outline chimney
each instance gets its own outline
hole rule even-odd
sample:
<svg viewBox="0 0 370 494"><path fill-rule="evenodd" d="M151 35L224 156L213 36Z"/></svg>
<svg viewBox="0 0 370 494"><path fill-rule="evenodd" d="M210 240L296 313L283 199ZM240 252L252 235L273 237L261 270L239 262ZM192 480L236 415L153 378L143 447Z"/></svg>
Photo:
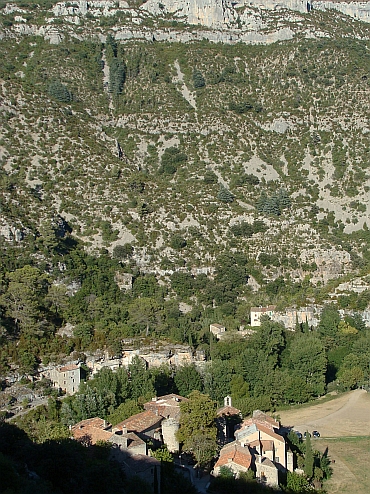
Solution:
<svg viewBox="0 0 370 494"><path fill-rule="evenodd" d="M156 396L152 398L152 401L155 402L157 401L157 397Z"/></svg>
<svg viewBox="0 0 370 494"><path fill-rule="evenodd" d="M127 428L128 427L124 426L122 428L122 432L123 436L125 434L127 434Z"/></svg>

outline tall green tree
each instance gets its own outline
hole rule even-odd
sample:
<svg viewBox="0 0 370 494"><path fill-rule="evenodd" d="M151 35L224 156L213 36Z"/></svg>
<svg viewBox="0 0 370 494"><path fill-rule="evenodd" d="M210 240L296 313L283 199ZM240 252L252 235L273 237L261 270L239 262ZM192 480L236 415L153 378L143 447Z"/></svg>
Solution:
<svg viewBox="0 0 370 494"><path fill-rule="evenodd" d="M180 427L177 433L178 440L183 444L183 449L193 453L198 463L204 463L210 460L216 452L217 448L216 438L217 432L215 422L217 406L215 402L207 395L202 394L198 391L193 391L189 396L188 401L183 401L180 405L181 414L180 419Z"/></svg>
<svg viewBox="0 0 370 494"><path fill-rule="evenodd" d="M319 396L324 394L325 390L325 378L327 367L327 360L324 345L316 335L310 334L297 334L290 347L289 364L295 375L301 379L306 383L308 389L313 396Z"/></svg>
<svg viewBox="0 0 370 494"><path fill-rule="evenodd" d="M135 356L131 362L128 367L128 371L130 378L130 394L133 399L143 398L148 399L152 398L155 394L155 390L152 377L151 377L149 372L146 369L146 365L144 361L139 357Z"/></svg>
<svg viewBox="0 0 370 494"><path fill-rule="evenodd" d="M268 359L272 367L276 367L279 363L281 354L285 347L285 329L283 325L279 323L271 321L268 317L261 317L261 325L251 339L251 343L263 360Z"/></svg>
<svg viewBox="0 0 370 494"><path fill-rule="evenodd" d="M313 475L314 462L314 458L311 441L310 435L307 431L305 442L305 452L304 469L305 475L306 475L308 479L311 479Z"/></svg>
<svg viewBox="0 0 370 494"><path fill-rule="evenodd" d="M150 328L158 327L161 321L161 307L158 302L154 299L150 297L141 297L133 300L131 304L129 305L128 310L131 322L138 325L140 327L145 327L145 333L148 337Z"/></svg>
<svg viewBox="0 0 370 494"><path fill-rule="evenodd" d="M194 365L185 365L177 368L176 373L174 379L176 386L180 395L187 397L192 391L196 390L201 391L202 389L202 381L199 373L196 369Z"/></svg>
<svg viewBox="0 0 370 494"><path fill-rule="evenodd" d="M1 303L5 306L6 314L13 319L16 326L19 329L25 334L31 334L40 333L40 328L38 323L41 319L44 301L44 297L47 289L47 276L38 269L27 265L7 274L8 285L1 299Z"/></svg>

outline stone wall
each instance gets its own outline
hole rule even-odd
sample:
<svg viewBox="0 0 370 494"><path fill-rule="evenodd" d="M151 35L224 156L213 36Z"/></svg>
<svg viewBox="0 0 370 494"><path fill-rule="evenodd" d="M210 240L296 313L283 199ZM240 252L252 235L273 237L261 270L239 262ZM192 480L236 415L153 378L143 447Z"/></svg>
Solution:
<svg viewBox="0 0 370 494"><path fill-rule="evenodd" d="M179 443L176 437L176 433L179 428L179 423L177 420L170 418L163 420L161 425L162 427L162 432L163 440L167 447L170 452L174 453L179 451Z"/></svg>

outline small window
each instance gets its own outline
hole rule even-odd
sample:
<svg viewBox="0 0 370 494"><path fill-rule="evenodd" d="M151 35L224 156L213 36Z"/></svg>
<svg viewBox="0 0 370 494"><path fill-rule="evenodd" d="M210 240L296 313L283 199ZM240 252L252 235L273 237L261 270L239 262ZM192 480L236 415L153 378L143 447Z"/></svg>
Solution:
<svg viewBox="0 0 370 494"><path fill-rule="evenodd" d="M280 461L279 457L275 457L275 462L277 463L281 462Z"/></svg>

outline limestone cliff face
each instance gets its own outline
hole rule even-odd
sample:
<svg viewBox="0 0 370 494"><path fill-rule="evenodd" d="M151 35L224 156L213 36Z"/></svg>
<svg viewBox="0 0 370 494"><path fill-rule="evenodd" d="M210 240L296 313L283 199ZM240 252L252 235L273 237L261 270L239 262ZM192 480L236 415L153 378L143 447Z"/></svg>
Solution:
<svg viewBox="0 0 370 494"><path fill-rule="evenodd" d="M330 9L339 11L349 16L364 22L370 22L370 2L346 2L324 1L314 1L314 9L321 10L330 10Z"/></svg>
<svg viewBox="0 0 370 494"><path fill-rule="evenodd" d="M322 10L334 9L354 18L366 22L370 22L370 2L348 1L350 2L310 0L161 0L149 0L139 7L141 12L156 16L162 16L167 13L172 15L190 25L199 25L209 28L216 29L245 28L251 25L258 29L259 10L276 10L285 9L302 13L317 9ZM126 1L98 0L88 2L84 0L79 0L72 3L68 2L59 2L53 7L52 11L55 16L64 16L76 20L80 16L84 16L88 13L96 17L113 15L119 10L135 11Z"/></svg>
<svg viewBox="0 0 370 494"><path fill-rule="evenodd" d="M49 17L44 25L32 25L21 15L27 11L14 4L7 4L3 13L19 13L11 30L21 35L40 35L57 45L67 33L75 37L75 26L82 24L81 20L85 17L94 18L113 16L119 12L125 12L124 21L113 27L116 39L124 40L148 40L185 42L206 39L212 42L230 43L265 44L292 39L299 33L306 37L327 36L327 33L322 33L303 19L309 20L311 10L336 10L361 21L370 22L370 2L358 2L354 1L344 2L329 0L322 1L308 0L148 0L139 7L133 8L124 0L115 1L111 0L79 0L72 2L59 2L49 11L54 18L61 17L66 21L61 28L53 23L53 19ZM177 29L168 23L168 27L162 27L159 21L177 20L188 26ZM102 30L97 29L97 34L104 42L105 36ZM193 29L192 26L200 26L202 29ZM0 31L0 39L6 34ZM268 11L274 11L273 15L269 16Z"/></svg>
<svg viewBox="0 0 370 494"><path fill-rule="evenodd" d="M230 2L226 0L164 0L163 4L156 0L148 0L141 8L155 15L159 15L165 11L169 13L174 14L189 24L200 25L216 29L221 29L234 25L237 20L237 13Z"/></svg>

